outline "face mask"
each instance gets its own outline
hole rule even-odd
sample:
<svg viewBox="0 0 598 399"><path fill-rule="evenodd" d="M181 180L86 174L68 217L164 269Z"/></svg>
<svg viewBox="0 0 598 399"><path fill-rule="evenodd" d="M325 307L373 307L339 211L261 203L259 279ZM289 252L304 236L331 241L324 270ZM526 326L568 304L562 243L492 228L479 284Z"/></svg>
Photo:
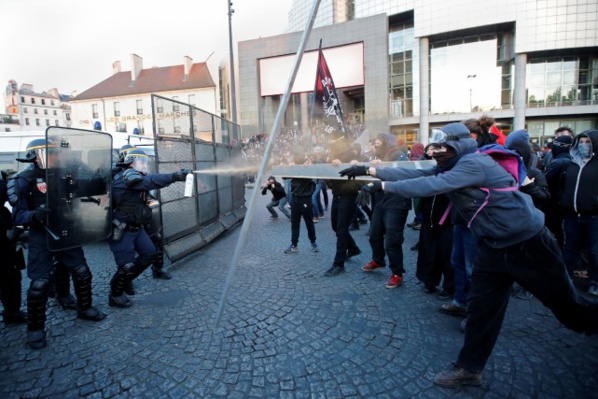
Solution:
<svg viewBox="0 0 598 399"><path fill-rule="evenodd" d="M578 145L578 149L580 156L584 159L590 158L592 155L592 148L591 143L579 143Z"/></svg>

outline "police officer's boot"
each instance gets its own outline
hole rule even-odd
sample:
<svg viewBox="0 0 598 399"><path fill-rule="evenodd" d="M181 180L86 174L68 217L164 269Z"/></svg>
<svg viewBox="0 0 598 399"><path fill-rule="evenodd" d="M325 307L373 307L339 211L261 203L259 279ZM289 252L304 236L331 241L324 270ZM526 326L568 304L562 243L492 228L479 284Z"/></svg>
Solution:
<svg viewBox="0 0 598 399"><path fill-rule="evenodd" d="M153 264L152 265L152 274L153 278L160 279L172 279L172 275L167 271L163 270L164 264L163 252L159 251L157 255L155 255Z"/></svg>
<svg viewBox="0 0 598 399"><path fill-rule="evenodd" d="M48 289L49 281L44 279L32 280L27 293L27 307L28 311L27 330L27 344L33 349L43 349L46 345L45 323L46 317L46 308L48 297Z"/></svg>
<svg viewBox="0 0 598 399"><path fill-rule="evenodd" d="M135 263L127 263L127 264L119 266L117 271L112 278L110 283L111 287L111 291L109 297L109 306L125 308L130 307L132 303L124 292L125 285L127 281L131 281L134 269L135 269Z"/></svg>
<svg viewBox="0 0 598 399"><path fill-rule="evenodd" d="M68 310L77 310L77 303L74 297L70 293L70 273L64 264L58 261L54 261L54 272L55 292L55 296L58 303L63 309Z"/></svg>
<svg viewBox="0 0 598 399"><path fill-rule="evenodd" d="M99 321L104 319L107 316L96 308L92 306L92 290L91 286L92 280L92 275L89 267L85 264L81 264L74 269L73 274L75 292L77 297L77 304L78 318L93 321Z"/></svg>

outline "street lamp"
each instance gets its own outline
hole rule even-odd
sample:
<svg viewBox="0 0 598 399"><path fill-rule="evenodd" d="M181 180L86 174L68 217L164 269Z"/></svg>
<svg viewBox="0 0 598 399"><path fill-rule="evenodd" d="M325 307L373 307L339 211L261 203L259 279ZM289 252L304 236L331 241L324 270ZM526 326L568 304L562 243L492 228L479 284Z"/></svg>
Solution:
<svg viewBox="0 0 598 399"><path fill-rule="evenodd" d="M471 79L470 84L469 96L470 104L470 111L471 113L473 109L472 104L472 93L473 83L473 79L475 79L477 75L476 74L472 74L467 76L467 79Z"/></svg>
<svg viewBox="0 0 598 399"><path fill-rule="evenodd" d="M236 92L235 85L234 62L233 42L232 29L232 16L234 12L232 8L233 3L229 0L227 0L228 8L229 32L229 41L230 63L230 76L231 98L231 109L232 121L235 125L234 128L236 130L237 115L236 114Z"/></svg>

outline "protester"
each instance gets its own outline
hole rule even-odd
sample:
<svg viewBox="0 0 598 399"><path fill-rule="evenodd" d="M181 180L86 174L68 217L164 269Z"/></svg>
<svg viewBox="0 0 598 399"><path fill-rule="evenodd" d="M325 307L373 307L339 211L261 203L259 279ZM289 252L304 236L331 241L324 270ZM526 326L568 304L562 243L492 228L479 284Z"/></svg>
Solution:
<svg viewBox="0 0 598 399"><path fill-rule="evenodd" d="M267 181L266 185L262 188L262 195L266 195L267 191L270 191L272 194L272 198L270 203L266 205L266 207L270 213L272 219L278 219L278 213L274 209L274 207L278 207L281 212L290 219L291 215L286 206L288 202L285 190L282 185L282 184L278 182L274 176L270 176Z"/></svg>
<svg viewBox="0 0 598 399"><path fill-rule="evenodd" d="M355 177L368 173L382 180L366 184L363 188L372 191L381 190L409 197L418 196L422 197L446 193L457 210L470 224L477 241L478 256L473 271L472 285L467 308L468 321L465 328L465 341L456 363L435 377L435 383L442 386L480 385L483 371L500 331L513 282L517 282L550 309L563 324L574 331L592 334L598 333L598 302L580 296L567 274L564 261L554 237L545 227L543 213L534 207L530 197L519 191L516 178L486 153L476 152L477 145L473 139L460 139L446 125L435 140L436 153L445 155L442 159L436 157L437 167L423 170L400 168L370 168L364 171L362 166L354 166L340 172L341 176ZM526 176L521 184L527 185L530 181Z"/></svg>

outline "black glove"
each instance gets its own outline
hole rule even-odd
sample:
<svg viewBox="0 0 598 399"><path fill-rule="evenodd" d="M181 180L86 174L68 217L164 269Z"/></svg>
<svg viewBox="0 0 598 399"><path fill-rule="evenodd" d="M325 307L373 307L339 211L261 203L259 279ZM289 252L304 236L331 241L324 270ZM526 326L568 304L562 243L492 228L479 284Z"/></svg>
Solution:
<svg viewBox="0 0 598 399"><path fill-rule="evenodd" d="M178 171L173 173L172 175L173 179L173 181L185 181L188 174L192 173L192 170L188 169L182 169Z"/></svg>
<svg viewBox="0 0 598 399"><path fill-rule="evenodd" d="M362 187L362 190L370 193L374 193L383 190L382 185L382 181L378 180L370 182Z"/></svg>
<svg viewBox="0 0 598 399"><path fill-rule="evenodd" d="M354 165L350 167L345 169L344 169L339 172L339 175L343 177L346 176L350 179L355 179L356 176L364 176L369 175L369 167L364 165Z"/></svg>
<svg viewBox="0 0 598 399"><path fill-rule="evenodd" d="M46 224L47 216L52 212L44 205L42 205L36 209L32 218L36 221L41 224Z"/></svg>

